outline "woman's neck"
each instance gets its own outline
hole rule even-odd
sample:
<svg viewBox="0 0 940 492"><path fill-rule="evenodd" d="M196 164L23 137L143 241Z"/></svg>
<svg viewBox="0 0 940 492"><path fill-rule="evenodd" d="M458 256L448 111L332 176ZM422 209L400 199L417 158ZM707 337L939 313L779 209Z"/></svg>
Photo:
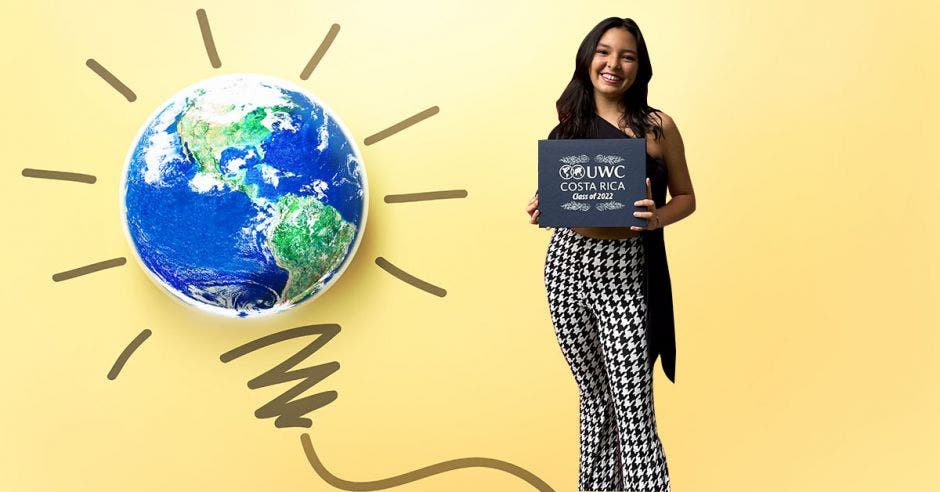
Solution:
<svg viewBox="0 0 940 492"><path fill-rule="evenodd" d="M597 114L606 119L610 120L619 121L625 112L625 108L622 102L618 99L609 99L595 93L595 107Z"/></svg>

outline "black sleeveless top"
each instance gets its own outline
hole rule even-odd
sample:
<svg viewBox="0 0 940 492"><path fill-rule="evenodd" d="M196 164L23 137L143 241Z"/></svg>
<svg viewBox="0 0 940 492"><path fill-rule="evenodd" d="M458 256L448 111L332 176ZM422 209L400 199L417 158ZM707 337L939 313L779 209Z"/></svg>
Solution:
<svg viewBox="0 0 940 492"><path fill-rule="evenodd" d="M675 359L676 355L673 308L670 279L664 243L663 228L641 232L646 256L646 297L648 306L647 317L647 347L650 365L655 364L656 356L660 357L663 370L669 379L675 384ZM664 206L666 202L667 181L668 173L664 160L653 158L648 152L646 158L646 174L649 179L652 196L657 208ZM601 139L624 138L633 138L628 135L595 113L594 128L595 138ZM558 125L551 130L547 138L551 140L557 139Z"/></svg>

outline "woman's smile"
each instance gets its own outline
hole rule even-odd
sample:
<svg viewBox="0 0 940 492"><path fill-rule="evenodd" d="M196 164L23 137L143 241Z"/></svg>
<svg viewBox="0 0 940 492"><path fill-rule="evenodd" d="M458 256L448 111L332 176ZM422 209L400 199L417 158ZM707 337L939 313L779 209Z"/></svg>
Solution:
<svg viewBox="0 0 940 492"><path fill-rule="evenodd" d="M618 101L628 89L636 77L639 66L638 61L636 40L632 33L623 28L612 28L605 32L597 42L590 64L589 71L591 82L595 90L595 96Z"/></svg>

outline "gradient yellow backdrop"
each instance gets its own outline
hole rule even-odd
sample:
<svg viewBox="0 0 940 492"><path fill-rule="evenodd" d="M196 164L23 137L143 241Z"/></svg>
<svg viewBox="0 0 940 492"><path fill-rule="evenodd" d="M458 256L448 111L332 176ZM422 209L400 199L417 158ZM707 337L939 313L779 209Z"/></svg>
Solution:
<svg viewBox="0 0 940 492"><path fill-rule="evenodd" d="M940 487L938 320L938 152L936 34L940 9L928 2L589 2L362 2L4 2L0 10L3 168L0 203L3 216L0 447L0 490L331 490L306 463L297 429L278 429L252 412L287 388L247 389L246 382L300 348L305 341L287 342L222 365L219 354L254 338L305 323L340 323L342 332L309 362L340 361L342 368L314 389L339 391L338 400L313 413L312 440L328 468L348 480L376 480L448 459L477 456L506 460L536 473L559 491L576 490L578 465L578 390L554 338L541 278L549 232L528 225L523 209L535 186L536 143L554 124L554 102L569 79L578 42L597 21L611 15L634 17L648 40L654 70L649 103L673 116L683 134L699 210L665 231L677 311L677 384L671 385L656 364L656 413L675 491L930 491ZM123 158L138 128L154 108L184 86L216 74L258 72L299 83L334 108L358 140L435 104L440 114L363 150L371 193L368 225L359 252L344 276L322 297L276 318L250 321L211 318L176 303L141 272L121 229L118 197ZM533 491L516 477L489 469L464 469L398 488L410 491ZM448 291L442 299L408 286L374 265L379 255ZM469 190L467 199L385 205L383 195L456 188ZM51 274L121 255L128 265L55 284ZM24 178L26 167L90 173L99 177L94 185ZM83 64L96 58L139 94L130 104ZM206 9L223 65L211 69L196 22L196 8ZM105 375L124 346L145 327L153 332L113 382ZM333 23L342 30L309 80L300 81L299 73Z"/></svg>

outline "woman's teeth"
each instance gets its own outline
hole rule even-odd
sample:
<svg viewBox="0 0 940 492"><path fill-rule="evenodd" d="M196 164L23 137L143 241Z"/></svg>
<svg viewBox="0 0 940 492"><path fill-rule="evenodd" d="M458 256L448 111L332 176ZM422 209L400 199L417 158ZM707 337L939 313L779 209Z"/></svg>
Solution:
<svg viewBox="0 0 940 492"><path fill-rule="evenodd" d="M601 77L605 80L609 82L618 82L623 79L619 77L612 76L608 74L602 74Z"/></svg>

